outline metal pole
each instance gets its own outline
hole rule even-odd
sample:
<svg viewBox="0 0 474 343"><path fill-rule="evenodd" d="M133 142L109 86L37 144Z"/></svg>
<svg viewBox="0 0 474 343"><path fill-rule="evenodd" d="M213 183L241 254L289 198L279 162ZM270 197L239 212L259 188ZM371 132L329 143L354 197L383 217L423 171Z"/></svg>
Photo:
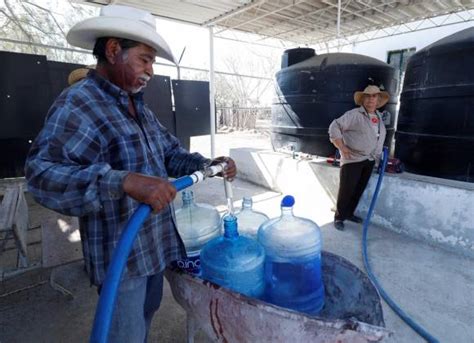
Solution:
<svg viewBox="0 0 474 343"><path fill-rule="evenodd" d="M338 4L337 17L337 38L341 37L340 36L340 28L341 12L341 0L338 0Z"/></svg>
<svg viewBox="0 0 474 343"><path fill-rule="evenodd" d="M339 42L340 36L340 30L341 12L341 0L338 0L337 17L337 37L338 51L340 51L340 46Z"/></svg>
<svg viewBox="0 0 474 343"><path fill-rule="evenodd" d="M209 35L210 57L209 82L209 89L210 93L209 97L210 103L210 120L211 142L211 159L215 158L215 137L216 131L215 100L215 96L214 73L214 38L213 29L212 25L209 29Z"/></svg>

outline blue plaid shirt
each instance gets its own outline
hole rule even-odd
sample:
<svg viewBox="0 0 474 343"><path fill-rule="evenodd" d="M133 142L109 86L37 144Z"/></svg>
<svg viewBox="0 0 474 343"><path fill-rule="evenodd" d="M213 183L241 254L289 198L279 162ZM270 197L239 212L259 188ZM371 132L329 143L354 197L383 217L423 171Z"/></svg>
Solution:
<svg viewBox="0 0 474 343"><path fill-rule="evenodd" d="M64 91L55 101L48 113L44 127L33 144L26 162L26 175L29 190L38 202L51 209L64 214L79 217L84 258L92 283L98 285L102 283L113 252L126 223L139 204L123 192L122 181L129 171L166 178L190 174L209 161L199 154L191 154L181 147L177 139L164 128L143 101L142 93L134 96L137 119L128 114L128 96L126 92L103 78L96 71L91 71L86 78ZM160 213L151 215L144 224L135 241L124 272L125 277L153 275L161 271L173 261L185 256L184 246L177 232L174 217L174 210L171 205Z"/></svg>

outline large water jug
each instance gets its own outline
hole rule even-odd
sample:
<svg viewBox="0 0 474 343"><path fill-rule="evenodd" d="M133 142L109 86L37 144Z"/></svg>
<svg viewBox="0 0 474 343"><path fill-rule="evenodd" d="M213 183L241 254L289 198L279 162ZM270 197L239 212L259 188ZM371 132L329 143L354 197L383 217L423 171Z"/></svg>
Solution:
<svg viewBox="0 0 474 343"><path fill-rule="evenodd" d="M224 225L224 235L216 238L205 245L201 252L202 278L217 284L248 296L257 298L262 296L264 289L264 267L265 253L263 247L255 240L243 236L239 236L237 226L237 221L235 216L230 214L223 217Z"/></svg>
<svg viewBox="0 0 474 343"><path fill-rule="evenodd" d="M253 203L252 198L248 197L244 197L242 201L242 206L240 211L236 213L238 224L238 228L239 234L250 238L257 239L257 235L258 229L260 225L269 219L266 215L260 212L252 210Z"/></svg>
<svg viewBox="0 0 474 343"><path fill-rule="evenodd" d="M292 196L285 196L281 203L281 216L262 224L258 232L258 241L264 246L266 255L265 266L265 291L264 300L279 306L314 315L320 312L324 304L324 289L321 272L321 255L322 241L320 229L315 223L310 220L294 216L293 209L295 201Z"/></svg>
<svg viewBox="0 0 474 343"><path fill-rule="evenodd" d="M221 220L218 211L210 205L201 203L195 203L192 190L184 190L182 193L182 207L176 210L177 229L184 243L187 255L187 259L177 261L177 266L194 275L200 275L201 268L200 257L200 253L203 246L208 242L220 234Z"/></svg>

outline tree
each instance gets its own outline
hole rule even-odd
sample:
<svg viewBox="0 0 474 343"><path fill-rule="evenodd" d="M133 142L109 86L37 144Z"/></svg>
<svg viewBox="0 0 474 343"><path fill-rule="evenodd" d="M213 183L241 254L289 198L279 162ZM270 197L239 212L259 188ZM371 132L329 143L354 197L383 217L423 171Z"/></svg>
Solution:
<svg viewBox="0 0 474 343"><path fill-rule="evenodd" d="M42 55L46 55L49 59L60 61L66 61L72 63L88 63L90 59L89 53L80 53L78 49L71 49L68 45L65 38L67 32L72 24L84 18L92 16L97 12L97 8L75 4L70 1L52 0L35 1L3 0L3 4L0 8L0 38L0 48L3 50ZM74 21L70 20L74 17Z"/></svg>
<svg viewBox="0 0 474 343"><path fill-rule="evenodd" d="M273 93L273 81L271 77L274 75L276 63L274 55L267 53L266 55L254 56L246 59L236 55L231 55L227 56L222 59L224 65L229 74L216 74L216 105L218 122L219 126L233 127L239 129L255 129L257 117L262 116L269 116L268 103L263 98L268 99ZM242 70L246 70L249 75L264 75L267 77L247 77L240 74Z"/></svg>

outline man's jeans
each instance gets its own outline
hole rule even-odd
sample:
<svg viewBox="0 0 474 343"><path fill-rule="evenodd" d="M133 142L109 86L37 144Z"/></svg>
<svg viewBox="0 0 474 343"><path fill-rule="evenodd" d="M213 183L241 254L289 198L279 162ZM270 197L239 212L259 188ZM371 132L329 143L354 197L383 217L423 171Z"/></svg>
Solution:
<svg viewBox="0 0 474 343"><path fill-rule="evenodd" d="M152 276L128 279L122 280L118 293L109 335L109 342L114 343L141 343L146 342L150 325L154 314L158 309L161 303L163 287L163 272Z"/></svg>

